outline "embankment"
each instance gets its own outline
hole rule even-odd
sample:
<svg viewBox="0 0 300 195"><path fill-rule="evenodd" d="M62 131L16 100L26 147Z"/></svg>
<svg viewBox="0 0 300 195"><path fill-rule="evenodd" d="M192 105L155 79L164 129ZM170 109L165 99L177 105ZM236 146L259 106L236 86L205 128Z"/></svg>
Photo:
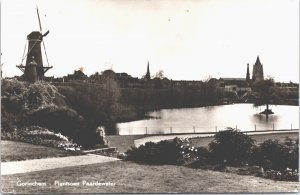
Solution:
<svg viewBox="0 0 300 195"><path fill-rule="evenodd" d="M172 139L176 137L185 138L189 138L190 146L201 147L208 147L208 144L214 139L213 134L209 135L197 134L179 134L177 135L115 135L107 136L108 144L111 147L117 147L119 152L124 152L131 148L131 147L140 145L145 143L149 141L158 142L162 140ZM261 132L256 132L256 134L252 133L252 134L249 133L250 137L256 141L256 144L259 144L263 142L268 139L276 139L282 141L284 141L287 136L292 139L296 139L300 136L298 130L288 131L283 131Z"/></svg>

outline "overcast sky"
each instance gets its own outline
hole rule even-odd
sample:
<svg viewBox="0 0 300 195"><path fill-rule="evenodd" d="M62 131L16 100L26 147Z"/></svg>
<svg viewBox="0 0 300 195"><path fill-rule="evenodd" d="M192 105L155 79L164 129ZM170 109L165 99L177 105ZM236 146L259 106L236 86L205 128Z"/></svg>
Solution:
<svg viewBox="0 0 300 195"><path fill-rule="evenodd" d="M3 70L3 76L11 76L23 74L16 67L21 61L27 35L32 31L39 29L37 16L35 8L38 4L42 23L43 32L50 31L45 40L49 63L54 66L46 75L55 77L69 74L83 66L84 72L88 75L111 68L117 72L126 72L135 77L141 77L146 71L147 61L149 60L151 74L155 74L158 70L163 70L167 78L175 80L202 80L210 77L245 77L247 64L250 63L250 73L252 77L252 68L258 54L264 67L265 76L270 75L277 81L294 82L299 82L299 0L172 0L12 0L1 0L1 63L4 63ZM43 64L47 64L45 58Z"/></svg>

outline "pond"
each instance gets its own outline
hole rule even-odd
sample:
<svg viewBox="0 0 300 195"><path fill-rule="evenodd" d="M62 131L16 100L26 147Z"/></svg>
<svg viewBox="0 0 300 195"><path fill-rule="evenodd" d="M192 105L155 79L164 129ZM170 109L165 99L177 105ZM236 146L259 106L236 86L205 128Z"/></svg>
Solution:
<svg viewBox="0 0 300 195"><path fill-rule="evenodd" d="M223 130L227 127L237 128L242 131L278 130L289 129L299 129L299 106L277 105L279 106L271 105L270 107L274 113L267 118L263 115L257 114L265 109L265 106L259 107L253 107L253 104L232 104L230 105L222 105L194 108L166 109L150 112L147 114L152 118L148 119L122 123L117 123L118 135L125 135L148 134L198 133L203 132L214 132Z"/></svg>

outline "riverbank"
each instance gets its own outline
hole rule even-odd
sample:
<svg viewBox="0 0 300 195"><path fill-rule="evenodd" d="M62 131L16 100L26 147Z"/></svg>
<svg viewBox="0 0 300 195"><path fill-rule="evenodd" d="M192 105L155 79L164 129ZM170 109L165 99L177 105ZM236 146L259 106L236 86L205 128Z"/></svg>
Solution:
<svg viewBox="0 0 300 195"><path fill-rule="evenodd" d="M184 138L188 138L192 146L199 147L207 147L209 143L213 140L213 134L177 134L175 135L154 135L156 136L150 135L117 135L107 136L108 144L111 147L117 147L118 152L125 152L132 147L136 147L149 141L156 142L160 142L158 141L172 139L176 137ZM277 139L283 141L287 137L294 139L297 139L299 136L299 130L291 131L287 130L285 131L276 131L262 132L259 134L254 134L256 133L248 134L257 142L255 143L259 144L268 139Z"/></svg>

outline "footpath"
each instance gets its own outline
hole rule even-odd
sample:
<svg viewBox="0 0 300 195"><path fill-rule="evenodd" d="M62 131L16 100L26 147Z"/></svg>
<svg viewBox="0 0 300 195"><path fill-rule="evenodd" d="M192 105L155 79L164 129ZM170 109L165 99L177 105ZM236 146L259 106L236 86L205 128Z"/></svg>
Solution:
<svg viewBox="0 0 300 195"><path fill-rule="evenodd" d="M62 157L50 158L38 159L19 161L5 162L1 163L1 175L8 175L22 173L26 173L35 171L39 171L59 168L75 166L94 164L110 162L120 160L116 158L115 158L97 155L92 154L88 154L86 155L74 156Z"/></svg>

